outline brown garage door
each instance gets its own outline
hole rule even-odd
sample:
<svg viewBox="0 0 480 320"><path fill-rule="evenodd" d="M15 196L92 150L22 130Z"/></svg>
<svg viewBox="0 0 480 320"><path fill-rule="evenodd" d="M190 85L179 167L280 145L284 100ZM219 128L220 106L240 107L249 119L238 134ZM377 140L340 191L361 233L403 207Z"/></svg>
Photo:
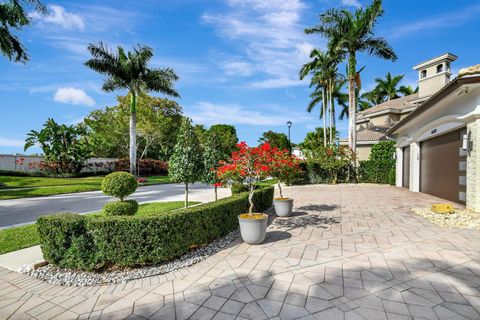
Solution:
<svg viewBox="0 0 480 320"><path fill-rule="evenodd" d="M434 195L441 198L455 202L465 203L465 194L466 188L464 180L466 167L465 163L466 159L462 149L462 141L461 136L465 129L462 129L421 142L420 173L420 191Z"/></svg>
<svg viewBox="0 0 480 320"><path fill-rule="evenodd" d="M402 186L406 188L409 188L410 168L410 146L408 146L403 148L403 158L402 181Z"/></svg>

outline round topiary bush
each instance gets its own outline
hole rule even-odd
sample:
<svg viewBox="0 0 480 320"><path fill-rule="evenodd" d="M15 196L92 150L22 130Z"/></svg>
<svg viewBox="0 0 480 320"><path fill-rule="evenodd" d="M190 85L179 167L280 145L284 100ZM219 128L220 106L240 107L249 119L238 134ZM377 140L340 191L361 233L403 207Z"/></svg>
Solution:
<svg viewBox="0 0 480 320"><path fill-rule="evenodd" d="M125 201L119 201L107 203L103 208L103 211L104 215L109 216L115 216L134 215L138 210L138 206L139 208L138 202L134 200L129 200Z"/></svg>
<svg viewBox="0 0 480 320"><path fill-rule="evenodd" d="M116 172L109 174L103 179L101 187L102 191L107 195L119 198L121 200L134 192L138 188L138 183L136 179L132 174L125 172Z"/></svg>

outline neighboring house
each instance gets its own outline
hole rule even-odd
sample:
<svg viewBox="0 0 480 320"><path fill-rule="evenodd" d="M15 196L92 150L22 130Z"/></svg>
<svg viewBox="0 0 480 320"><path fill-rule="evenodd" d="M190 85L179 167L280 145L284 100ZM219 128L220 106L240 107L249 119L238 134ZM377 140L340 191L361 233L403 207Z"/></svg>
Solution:
<svg viewBox="0 0 480 320"><path fill-rule="evenodd" d="M454 54L447 53L417 65L412 69L417 70L419 77L419 92L411 95L390 100L358 113L356 121L357 127L357 159L360 161L368 159L371 151L372 146L380 141L390 139L387 135L387 131L413 111L436 92L440 90L450 82L451 71L450 64L458 58ZM348 139L342 139L339 144L348 145Z"/></svg>
<svg viewBox="0 0 480 320"><path fill-rule="evenodd" d="M438 64L427 67L425 74L421 70L420 87L420 95L431 94L435 92L434 87L446 83L446 85L387 131L387 135L393 137L397 140L396 162L396 186L405 187L415 192L425 192L458 203L466 204L467 208L480 212L480 65L460 70L458 77L451 82L447 81L448 65L442 67ZM435 72L439 70L445 74L445 78L436 77Z"/></svg>

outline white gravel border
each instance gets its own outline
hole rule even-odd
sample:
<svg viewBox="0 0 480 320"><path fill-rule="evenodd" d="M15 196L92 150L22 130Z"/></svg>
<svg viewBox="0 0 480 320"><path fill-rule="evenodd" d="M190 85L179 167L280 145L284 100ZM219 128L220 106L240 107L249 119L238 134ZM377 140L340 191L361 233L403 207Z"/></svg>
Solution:
<svg viewBox="0 0 480 320"><path fill-rule="evenodd" d="M216 239L212 243L185 254L178 258L160 265L115 271L93 272L78 271L66 269L62 269L52 265L46 265L35 270L29 269L20 270L20 272L54 285L69 286L90 286L123 283L142 278L159 275L185 268L197 263L227 247L231 243L238 239L240 234L239 230L236 230L223 237Z"/></svg>

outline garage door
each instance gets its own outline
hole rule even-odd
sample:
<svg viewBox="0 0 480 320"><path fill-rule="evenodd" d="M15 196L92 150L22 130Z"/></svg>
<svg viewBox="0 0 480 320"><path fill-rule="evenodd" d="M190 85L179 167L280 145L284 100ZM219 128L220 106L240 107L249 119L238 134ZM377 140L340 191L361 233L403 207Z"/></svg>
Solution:
<svg viewBox="0 0 480 320"><path fill-rule="evenodd" d="M410 146L408 146L403 148L403 156L402 165L403 163L402 173L403 177L402 178L402 186L406 188L409 188L410 168Z"/></svg>
<svg viewBox="0 0 480 320"><path fill-rule="evenodd" d="M465 181L466 171L466 155L462 147L462 138L464 130L459 130L427 140L421 143L420 170L420 191L448 200L465 204L465 199L466 185Z"/></svg>

